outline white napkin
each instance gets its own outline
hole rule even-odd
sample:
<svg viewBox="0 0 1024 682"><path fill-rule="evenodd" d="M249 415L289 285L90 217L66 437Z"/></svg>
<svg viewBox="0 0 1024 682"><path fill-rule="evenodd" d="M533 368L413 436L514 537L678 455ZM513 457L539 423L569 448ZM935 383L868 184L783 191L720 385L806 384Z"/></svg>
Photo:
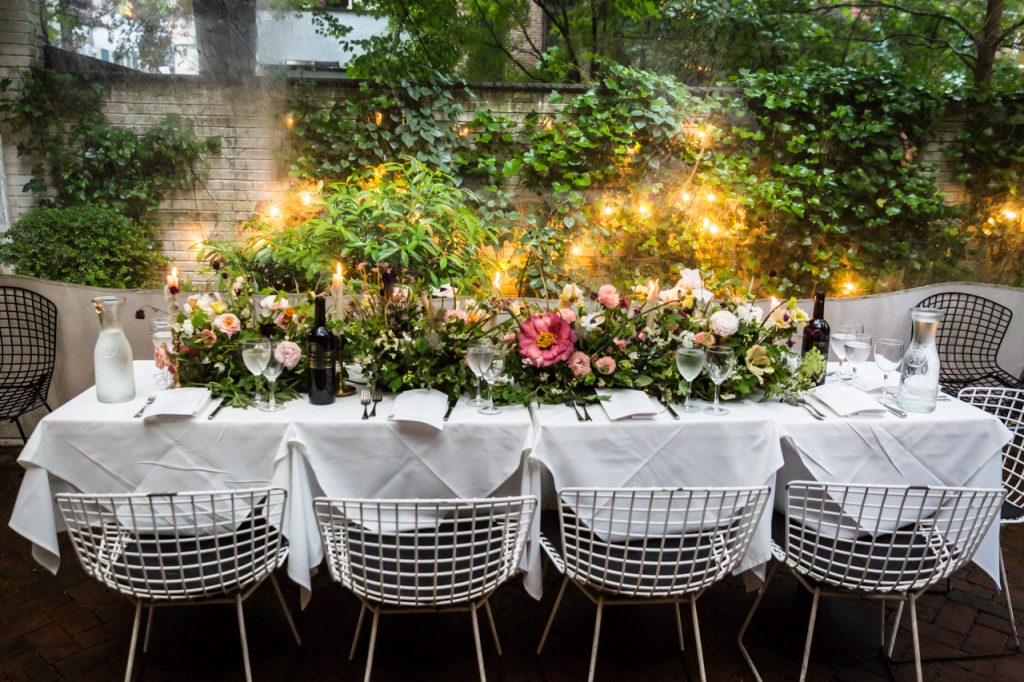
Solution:
<svg viewBox="0 0 1024 682"><path fill-rule="evenodd" d="M444 429L444 415L447 410L448 402L448 396L442 392L432 389L414 389L399 393L392 404L389 418L394 421L422 423L440 431Z"/></svg>
<svg viewBox="0 0 1024 682"><path fill-rule="evenodd" d="M171 389L158 392L154 401L145 411L145 420L158 419L187 419L195 417L207 407L211 401L211 393L209 389L198 387L187 387L183 388Z"/></svg>
<svg viewBox="0 0 1024 682"><path fill-rule="evenodd" d="M823 405L839 416L844 417L879 417L885 415L887 410L877 402L877 400L864 392L851 386L840 384L825 384L814 389L807 394L809 398Z"/></svg>
<svg viewBox="0 0 1024 682"><path fill-rule="evenodd" d="M597 389L596 392L599 397L606 398L601 401L601 405L610 421L653 419L661 410L643 391L632 389Z"/></svg>

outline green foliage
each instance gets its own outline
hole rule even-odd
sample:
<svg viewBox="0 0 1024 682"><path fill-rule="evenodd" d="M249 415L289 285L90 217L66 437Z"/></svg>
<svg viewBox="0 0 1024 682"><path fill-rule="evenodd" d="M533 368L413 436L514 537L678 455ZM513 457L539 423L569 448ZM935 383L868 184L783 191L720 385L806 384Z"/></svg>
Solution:
<svg viewBox="0 0 1024 682"><path fill-rule="evenodd" d="M83 204L66 208L38 208L24 215L5 235L11 241L0 245L0 260L13 266L16 274L99 287L138 288L154 285L159 279L157 270L167 261L159 252L159 245L148 228L108 207Z"/></svg>
<svg viewBox="0 0 1024 682"><path fill-rule="evenodd" d="M137 220L141 220L170 192L190 187L205 177L199 165L206 155L220 153L220 138L198 139L190 121L171 113L139 135L127 129L111 127L100 109L101 85L84 81L73 75L44 70L24 73L20 92L16 98L0 103L0 112L7 113L13 132L21 132L18 145L19 156L33 159L32 180L23 187L57 206L93 203L108 205Z"/></svg>

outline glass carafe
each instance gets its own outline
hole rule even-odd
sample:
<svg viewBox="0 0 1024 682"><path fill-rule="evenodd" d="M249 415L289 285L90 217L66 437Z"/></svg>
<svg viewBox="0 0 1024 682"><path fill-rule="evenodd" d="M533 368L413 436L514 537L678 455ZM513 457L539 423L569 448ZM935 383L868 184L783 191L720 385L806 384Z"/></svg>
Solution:
<svg viewBox="0 0 1024 682"><path fill-rule="evenodd" d="M910 346L903 358L900 369L900 382L897 397L897 405L908 412L928 413L935 409L939 390L940 364L936 338L939 325L944 313L941 310L930 308L914 308L911 312L913 327L913 338Z"/></svg>
<svg viewBox="0 0 1024 682"><path fill-rule="evenodd" d="M92 299L94 308L100 319L101 328L94 352L94 362L97 400L104 403L119 403L131 400L135 397L135 388L132 350L122 327L120 315L126 298L118 296L104 296Z"/></svg>

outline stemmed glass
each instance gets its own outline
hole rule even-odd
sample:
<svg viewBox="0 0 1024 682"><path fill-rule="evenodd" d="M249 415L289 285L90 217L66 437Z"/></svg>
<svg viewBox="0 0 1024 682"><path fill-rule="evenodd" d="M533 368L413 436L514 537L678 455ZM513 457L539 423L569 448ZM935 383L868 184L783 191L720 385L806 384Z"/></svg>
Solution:
<svg viewBox="0 0 1024 682"><path fill-rule="evenodd" d="M260 406L260 410L266 412L275 412L284 409L283 405L279 405L276 401L275 387L275 383L285 367L277 356L277 348L280 343L273 343L271 349L267 356L267 362L262 371L263 375L269 383L268 389L269 395L269 403Z"/></svg>
<svg viewBox="0 0 1024 682"><path fill-rule="evenodd" d="M857 370L860 364L868 360L871 353L871 339L870 335L862 333L851 333L849 339L845 341L844 346L845 356L852 366L851 375L851 382L855 382L857 377Z"/></svg>
<svg viewBox="0 0 1024 682"><path fill-rule="evenodd" d="M269 340L265 339L249 340L243 343L242 356L243 361L249 372L257 378L257 385L253 401L255 406L261 405L262 401L258 379L262 374L270 358L271 350L271 344Z"/></svg>
<svg viewBox="0 0 1024 682"><path fill-rule="evenodd" d="M846 362L847 358L845 346L846 342L852 339L853 335L863 332L863 324L859 323L846 323L837 326L830 336L830 347L839 360L840 365L839 372L839 378L843 381L850 381L852 378L852 374L846 374Z"/></svg>
<svg viewBox="0 0 1024 682"><path fill-rule="evenodd" d="M883 373L882 397L888 395L888 384L887 380L890 373L897 370L902 360L904 349L904 345L901 340L890 338L880 338L876 340L874 347L874 358L877 365Z"/></svg>
<svg viewBox="0 0 1024 682"><path fill-rule="evenodd" d="M706 360L707 374L715 386L714 402L712 406L706 407L704 411L712 415L724 415L729 411L719 405L720 386L730 376L735 364L735 353L730 347L716 346L706 350Z"/></svg>
<svg viewBox="0 0 1024 682"><path fill-rule="evenodd" d="M492 353L491 361L483 369L483 377L488 385L488 402L486 407L482 407L478 410L481 414L494 415L501 413L502 409L494 407L493 398L493 387L502 376L504 372L504 356L500 353Z"/></svg>
<svg viewBox="0 0 1024 682"><path fill-rule="evenodd" d="M156 386L167 387L171 384L169 368L165 365L163 369L159 367L160 362L169 362L171 348L173 344L173 339L170 318L162 316L153 318L150 323L151 331L151 337L154 348L154 359L158 365L158 369L155 375L156 379Z"/></svg>
<svg viewBox="0 0 1024 682"><path fill-rule="evenodd" d="M676 352L676 366L681 376L687 383L687 390L684 405L681 411L685 413L699 413L702 408L691 405L690 400L693 387L693 381L699 376L705 365L706 357L704 348L696 347L692 348L679 348Z"/></svg>
<svg viewBox="0 0 1024 682"><path fill-rule="evenodd" d="M489 341L485 340L479 342L475 342L468 347L466 361L468 367L477 378L476 391L476 397L469 401L469 405L480 407L487 405L481 394L481 385L483 381L484 369L491 363L496 352L494 347Z"/></svg>

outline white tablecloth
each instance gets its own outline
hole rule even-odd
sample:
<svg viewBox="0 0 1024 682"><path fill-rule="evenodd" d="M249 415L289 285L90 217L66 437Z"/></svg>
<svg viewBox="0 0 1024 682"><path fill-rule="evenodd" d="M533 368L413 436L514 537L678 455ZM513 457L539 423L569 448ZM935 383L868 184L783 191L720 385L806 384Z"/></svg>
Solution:
<svg viewBox="0 0 1024 682"><path fill-rule="evenodd" d="M498 416L485 416L463 403L457 405L443 431L388 420L390 397L378 405L376 418L364 421L357 396L339 400L332 406L314 406L303 400L291 401L278 413L224 408L212 422L204 414L193 420L149 421L132 417L153 387L153 363L136 362L137 399L117 406L98 403L92 388L42 420L18 459L26 471L10 524L13 529L33 542L33 556L46 568L55 573L60 562L57 535L63 529L52 499L55 493L67 490L96 493L163 492L279 485L290 492L284 531L290 543L288 575L308 593L311 571L322 561L322 549L312 508L312 497L323 494L332 496L448 498L489 496L521 468L523 449L532 440L532 420L526 407L509 407Z"/></svg>

